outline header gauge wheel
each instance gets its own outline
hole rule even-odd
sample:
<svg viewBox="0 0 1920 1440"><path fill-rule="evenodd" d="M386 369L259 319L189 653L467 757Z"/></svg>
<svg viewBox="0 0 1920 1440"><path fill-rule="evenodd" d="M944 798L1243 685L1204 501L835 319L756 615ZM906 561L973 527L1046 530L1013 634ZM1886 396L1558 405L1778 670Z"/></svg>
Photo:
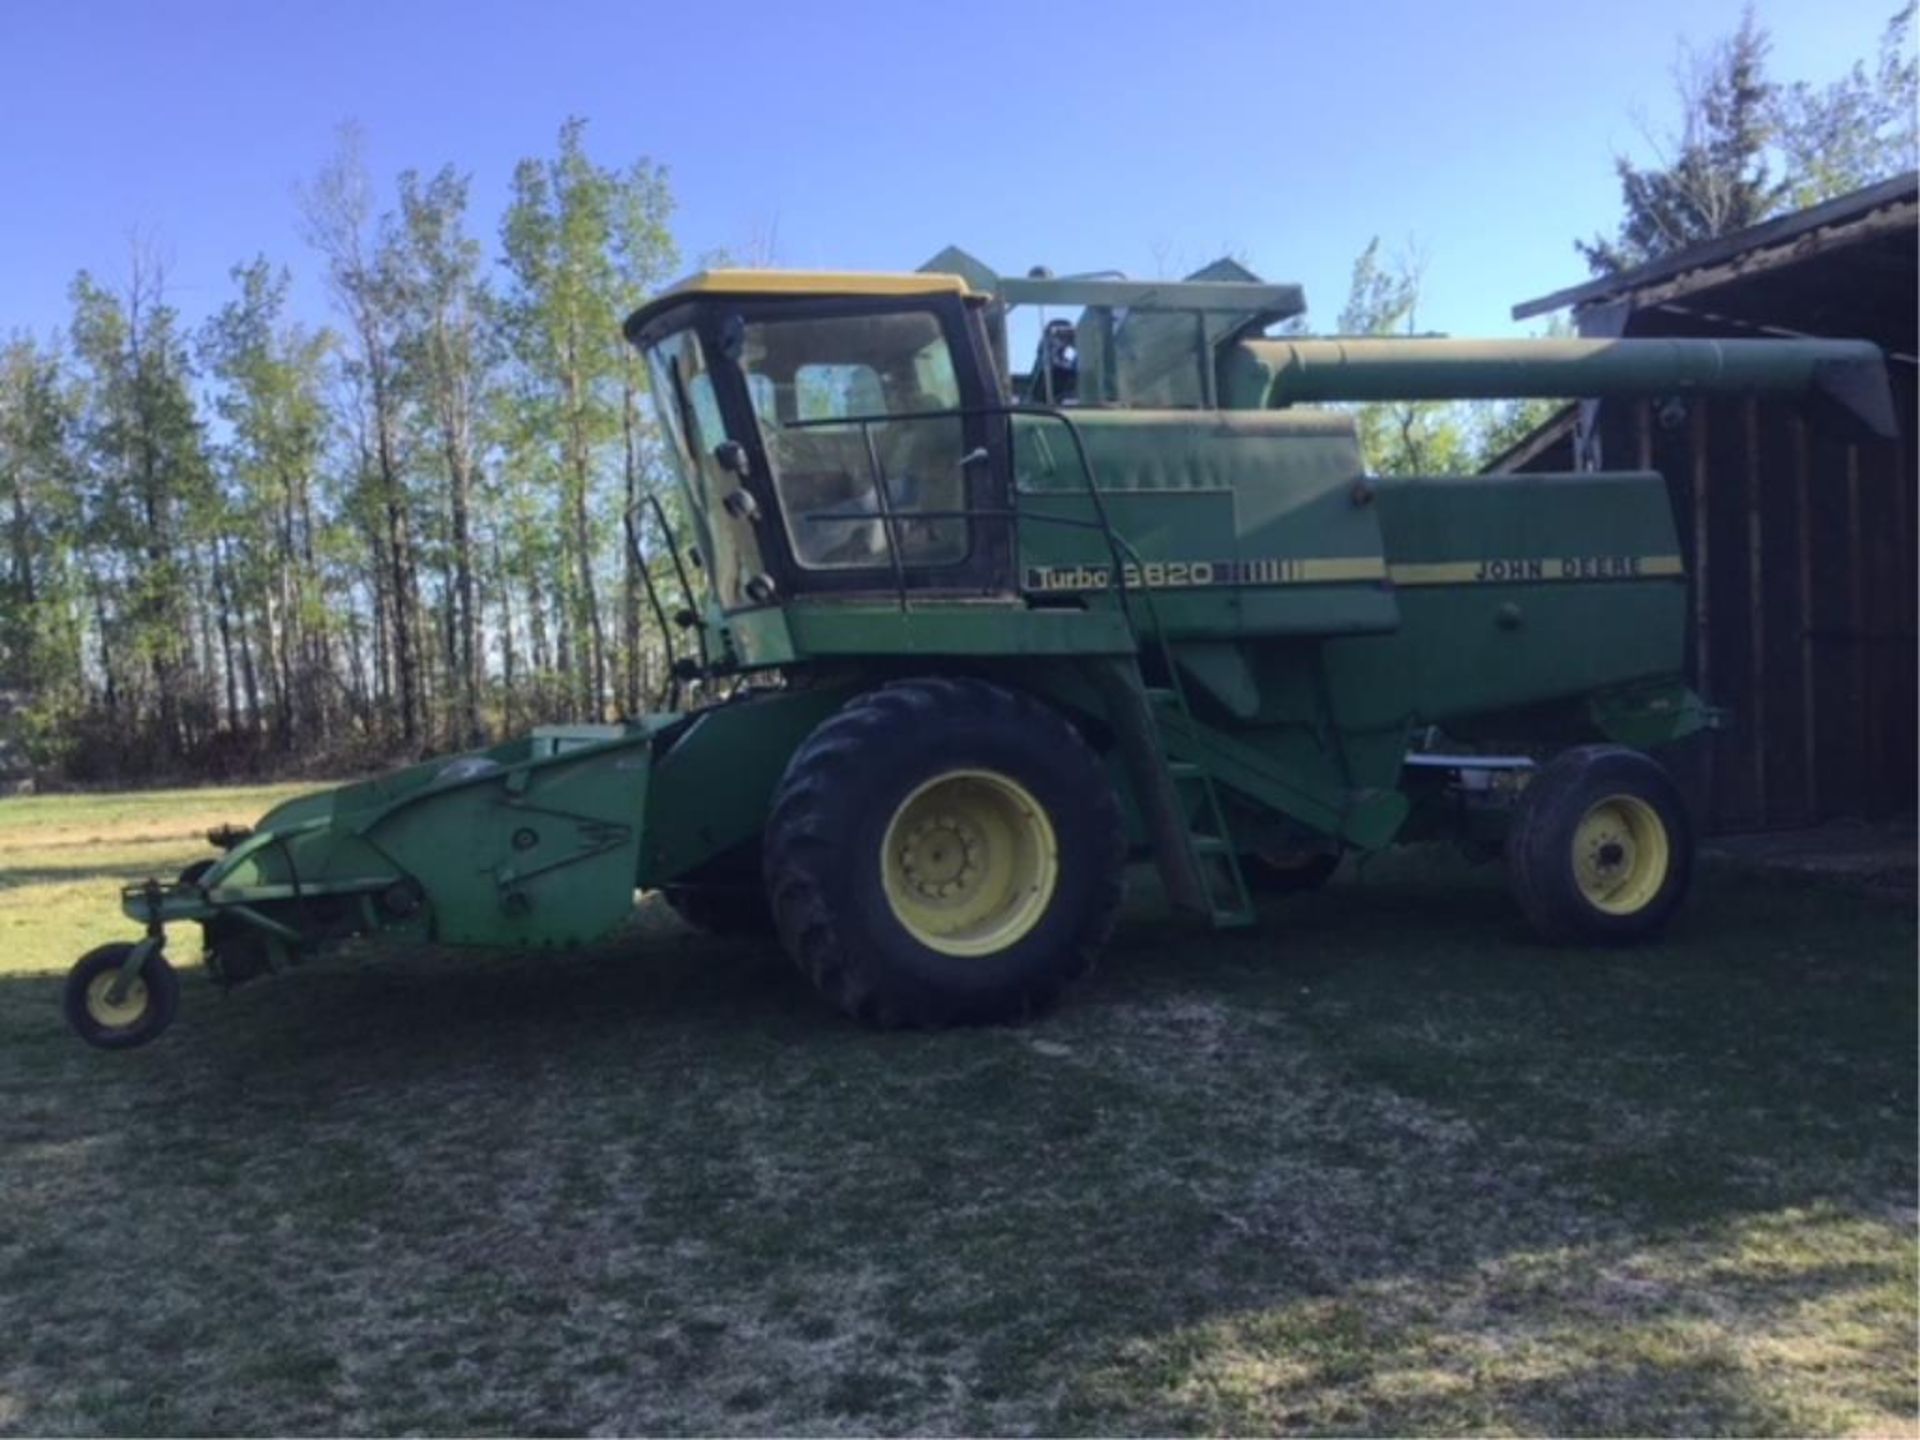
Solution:
<svg viewBox="0 0 1920 1440"><path fill-rule="evenodd" d="M927 1026L1012 1019L1043 1008L1093 964L1111 929L1120 896L1125 844L1118 804L1102 763L1064 717L1033 698L975 679L928 679L896 683L857 698L813 733L795 754L777 792L766 836L766 884L784 946L816 986L848 1014L882 1025Z"/></svg>
<svg viewBox="0 0 1920 1440"><path fill-rule="evenodd" d="M1517 805L1505 848L1509 880L1523 911L1542 937L1555 942L1627 944L1658 933L1683 901L1692 871L1693 837L1681 796L1665 769L1644 753L1616 746L1590 746L1564 752L1545 765L1527 786Z"/></svg>
<svg viewBox="0 0 1920 1440"><path fill-rule="evenodd" d="M179 984L177 975L162 953L148 957L139 975L120 986L120 971L135 946L125 942L104 945L85 954L68 974L62 1004L67 1022L84 1041L100 1049L130 1049L153 1040L170 1025L178 1008Z"/></svg>

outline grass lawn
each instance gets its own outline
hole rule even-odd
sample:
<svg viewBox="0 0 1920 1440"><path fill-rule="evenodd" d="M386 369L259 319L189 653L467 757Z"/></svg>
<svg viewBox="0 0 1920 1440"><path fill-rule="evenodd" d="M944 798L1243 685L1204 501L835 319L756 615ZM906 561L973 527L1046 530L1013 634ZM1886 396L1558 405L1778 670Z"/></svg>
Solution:
<svg viewBox="0 0 1920 1440"><path fill-rule="evenodd" d="M1910 913L1821 886L1709 870L1667 943L1629 952L1553 952L1530 943L1493 872L1412 855L1271 908L1257 934L1212 938L1162 918L1144 876L1107 965L1054 1016L1024 1027L928 1035L872 1034L837 1019L760 947L696 938L650 903L621 938L588 953L480 958L418 952L370 964L349 955L222 997L189 969L179 1023L152 1048L120 1056L87 1051L60 1023L58 970L89 944L134 932L116 913L115 884L191 860L206 824L257 815L267 791L0 801L0 1431L20 1433L370 1432L1061 1432L1916 1433L1916 934Z"/></svg>
<svg viewBox="0 0 1920 1440"><path fill-rule="evenodd" d="M0 800L0 976L64 968L99 943L138 938L138 927L120 915L117 887L155 876L169 880L190 861L215 855L204 838L208 829L223 823L250 824L274 804L318 787L310 783L279 786L57 795ZM183 926L170 933L170 954L175 960L192 959L199 948L194 926Z"/></svg>

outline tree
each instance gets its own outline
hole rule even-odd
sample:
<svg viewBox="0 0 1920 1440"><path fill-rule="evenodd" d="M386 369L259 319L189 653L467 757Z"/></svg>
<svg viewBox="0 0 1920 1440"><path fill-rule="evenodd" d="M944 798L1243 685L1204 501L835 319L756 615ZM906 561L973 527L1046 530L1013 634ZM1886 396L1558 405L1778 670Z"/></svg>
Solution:
<svg viewBox="0 0 1920 1440"><path fill-rule="evenodd" d="M1463 408L1440 402L1400 401L1357 405L1353 410L1363 458L1372 473L1413 475L1455 472L1472 467L1472 451ZM1417 316L1424 259L1406 252L1383 264L1377 236L1368 243L1354 263L1348 297L1339 317L1339 330L1346 336L1417 335Z"/></svg>
<svg viewBox="0 0 1920 1440"><path fill-rule="evenodd" d="M1663 164L1645 169L1623 155L1614 159L1625 212L1615 236L1574 242L1594 274L1615 274L1694 244L1751 226L1775 211L1789 187L1774 177L1769 158L1776 90L1764 73L1770 41L1749 7L1735 33L1701 53L1685 48L1674 73L1682 112L1679 132L1654 146Z"/></svg>
<svg viewBox="0 0 1920 1440"><path fill-rule="evenodd" d="M360 511L379 572L375 578L376 654L385 651L397 694L402 739L411 747L424 740L426 710L417 561L398 369L400 297L393 235L372 235L372 204L356 131L342 132L339 152L302 196L308 239L326 261L330 286L347 325L347 352L344 369L352 404L359 412L352 427L357 451Z"/></svg>
<svg viewBox="0 0 1920 1440"><path fill-rule="evenodd" d="M0 574L0 688L19 697L13 729L37 762L60 759L63 739L84 708L80 613L73 553L79 518L75 440L78 404L58 351L21 334L0 347L0 512L6 533L6 564Z"/></svg>
<svg viewBox="0 0 1920 1440"><path fill-rule="evenodd" d="M659 448L641 408L650 381L644 361L632 346L619 346L620 409L624 487L623 562L623 650L622 697L627 713L638 713L650 699L642 616L643 591L641 532L645 522L640 508L644 493L663 467ZM668 279L679 258L669 225L674 205L665 170L642 157L621 178L614 191L612 213L614 276L628 304L636 304Z"/></svg>
<svg viewBox="0 0 1920 1440"><path fill-rule="evenodd" d="M1873 71L1857 61L1847 75L1821 88L1799 81L1775 93L1771 115L1789 178L1785 200L1789 208L1802 208L1920 166L1920 68L1914 54L1915 4L1912 0L1885 25Z"/></svg>
<svg viewBox="0 0 1920 1440"><path fill-rule="evenodd" d="M214 713L195 646L196 618L210 616L194 544L214 518L211 476L193 396L193 372L177 314L165 299L164 268L136 250L125 291L109 291L82 271L73 282L72 342L81 367L81 542L85 549L108 722L117 730L121 757L141 754L159 769L179 764L210 728Z"/></svg>
<svg viewBox="0 0 1920 1440"><path fill-rule="evenodd" d="M332 730L332 627L319 565L320 520L315 500L330 427L322 370L335 338L284 320L290 276L261 257L230 272L240 292L205 325L199 345L203 362L216 384L215 411L225 423L226 439L216 450L224 518L210 542L228 715L259 727L263 676L272 694L280 745L291 751L309 735L322 739Z"/></svg>
<svg viewBox="0 0 1920 1440"><path fill-rule="evenodd" d="M404 386L444 474L448 525L449 688L457 706L457 736L463 745L479 744L484 734L480 710L485 670L473 514L479 464L477 416L486 399L491 350L492 298L481 278L481 245L464 230L469 180L447 166L424 184L412 170L400 176L400 219L395 252L397 300L400 311L398 351L404 365Z"/></svg>
<svg viewBox="0 0 1920 1440"><path fill-rule="evenodd" d="M9 734L77 776L207 773L314 759L365 765L482 739L489 726L640 710L667 688L665 652L631 543L645 526L616 523L669 469L646 406L647 368L620 338L619 318L665 281L677 264L667 172L644 157L618 168L592 162L578 120L562 128L554 155L521 164L502 226L505 280L496 280L470 222L468 177L452 167L400 173L390 206L379 203L351 129L299 200L339 317L337 332L291 321L289 271L264 256L234 268L233 289L191 335L168 299L163 269L141 251L124 286L76 276L69 333L46 346L22 336L0 340L0 699Z"/></svg>
<svg viewBox="0 0 1920 1440"><path fill-rule="evenodd" d="M600 718L608 701L609 650L595 562L604 542L598 516L612 513L615 505L599 503L600 454L619 431L622 419L620 379L627 371L617 324L626 290L615 258L623 209L632 241L630 263L649 264L659 248L652 232L664 219L664 187L656 199L627 205L622 176L593 164L584 147L584 122L573 118L562 127L555 158L523 160L516 168L502 236L513 289L505 306L506 336L525 381L524 398L537 412L536 426L548 435L561 484L566 628L560 649L561 669L573 668L576 694L589 717ZM658 184L658 175L643 163L637 172L642 186Z"/></svg>

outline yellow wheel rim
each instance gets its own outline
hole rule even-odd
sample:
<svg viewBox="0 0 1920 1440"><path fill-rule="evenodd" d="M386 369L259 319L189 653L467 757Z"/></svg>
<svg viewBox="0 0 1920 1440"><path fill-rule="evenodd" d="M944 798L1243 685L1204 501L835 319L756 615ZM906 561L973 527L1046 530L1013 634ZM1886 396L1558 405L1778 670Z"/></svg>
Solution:
<svg viewBox="0 0 1920 1440"><path fill-rule="evenodd" d="M1644 909L1660 893L1671 865L1671 846L1666 827L1653 807L1637 797L1618 795L1601 800L1589 809L1575 831L1573 864L1576 881L1585 900L1608 914L1629 915Z"/></svg>
<svg viewBox="0 0 1920 1440"><path fill-rule="evenodd" d="M966 956L990 955L1015 943L1039 923L1057 887L1059 864L1055 832L1043 808L1023 786L1002 774L983 770L954 770L916 787L894 812L883 841L880 878L894 916L918 942L943 953Z"/></svg>
<svg viewBox="0 0 1920 1440"><path fill-rule="evenodd" d="M112 997L112 990L121 972L116 968L103 971L89 983L86 994L86 1011L94 1022L107 1029L124 1029L138 1023L145 1015L149 1002L149 991L144 979L136 976L128 982L125 992L117 1004Z"/></svg>

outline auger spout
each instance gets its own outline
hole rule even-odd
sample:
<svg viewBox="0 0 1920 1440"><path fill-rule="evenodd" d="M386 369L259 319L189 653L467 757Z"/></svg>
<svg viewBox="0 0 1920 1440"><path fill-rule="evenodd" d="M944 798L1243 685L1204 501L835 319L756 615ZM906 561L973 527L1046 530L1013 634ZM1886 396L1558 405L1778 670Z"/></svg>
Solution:
<svg viewBox="0 0 1920 1440"><path fill-rule="evenodd" d="M1869 342L1807 339L1711 339L1685 338L1482 340L1345 338L1341 339L1246 339L1233 346L1224 365L1229 391L1244 402L1257 393L1265 406L1351 401L1637 396L1660 397L1718 393L1800 394L1879 438L1898 433L1882 356Z"/></svg>

